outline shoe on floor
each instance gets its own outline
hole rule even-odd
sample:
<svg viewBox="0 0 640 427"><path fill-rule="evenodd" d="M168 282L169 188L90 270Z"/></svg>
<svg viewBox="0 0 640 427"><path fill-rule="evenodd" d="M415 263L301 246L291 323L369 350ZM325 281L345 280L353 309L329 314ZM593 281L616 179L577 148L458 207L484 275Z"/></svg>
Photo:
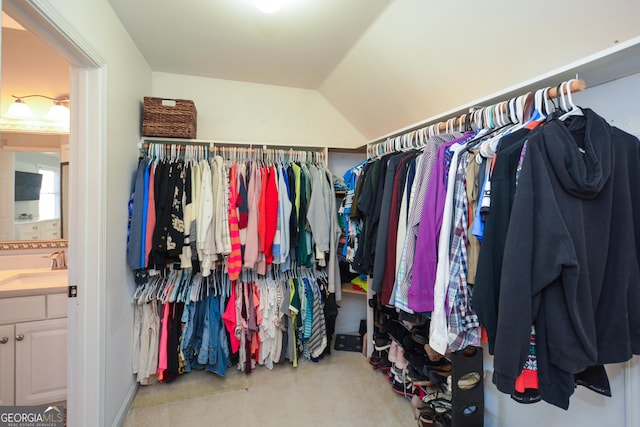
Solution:
<svg viewBox="0 0 640 427"><path fill-rule="evenodd" d="M413 398L416 392L414 386L409 382L404 382L392 376L392 390L396 393L408 397Z"/></svg>
<svg viewBox="0 0 640 427"><path fill-rule="evenodd" d="M375 350L372 354L369 360L369 362L374 368L375 370L380 365L381 361L381 352L377 350Z"/></svg>
<svg viewBox="0 0 640 427"><path fill-rule="evenodd" d="M391 340L386 334L382 333L377 333L374 335L374 339L373 341L375 350L381 351L390 349L391 344Z"/></svg>
<svg viewBox="0 0 640 427"><path fill-rule="evenodd" d="M429 386L433 384L431 380L420 371L410 364L408 368L407 376L410 381L416 386Z"/></svg>

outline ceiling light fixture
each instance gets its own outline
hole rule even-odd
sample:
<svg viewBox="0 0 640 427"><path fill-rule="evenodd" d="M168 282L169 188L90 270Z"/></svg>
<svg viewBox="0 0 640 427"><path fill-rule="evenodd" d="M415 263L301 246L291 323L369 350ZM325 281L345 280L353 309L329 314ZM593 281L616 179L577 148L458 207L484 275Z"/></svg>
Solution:
<svg viewBox="0 0 640 427"><path fill-rule="evenodd" d="M270 14L274 13L280 10L285 4L287 0L255 0L254 5L261 11L265 13Z"/></svg>
<svg viewBox="0 0 640 427"><path fill-rule="evenodd" d="M54 104L44 118L46 120L64 123L68 123L70 115L68 106L69 102L69 98L68 95L64 95L54 98L43 95L35 94L34 95L18 96L12 95L16 100L9 108L5 116L7 118L19 120L29 119L33 117L31 110L28 105L24 101L24 99L34 97L39 97L51 100Z"/></svg>

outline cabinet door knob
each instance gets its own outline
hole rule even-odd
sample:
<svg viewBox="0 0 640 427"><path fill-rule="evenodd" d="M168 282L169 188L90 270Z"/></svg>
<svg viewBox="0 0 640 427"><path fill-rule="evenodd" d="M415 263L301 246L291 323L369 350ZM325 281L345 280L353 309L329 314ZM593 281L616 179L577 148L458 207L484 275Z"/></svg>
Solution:
<svg viewBox="0 0 640 427"><path fill-rule="evenodd" d="M1 336L3 337L0 337L0 344L6 344L8 342L9 338L5 336Z"/></svg>
<svg viewBox="0 0 640 427"><path fill-rule="evenodd" d="M23 334L19 334L15 336L16 341L22 341L24 339L24 335Z"/></svg>

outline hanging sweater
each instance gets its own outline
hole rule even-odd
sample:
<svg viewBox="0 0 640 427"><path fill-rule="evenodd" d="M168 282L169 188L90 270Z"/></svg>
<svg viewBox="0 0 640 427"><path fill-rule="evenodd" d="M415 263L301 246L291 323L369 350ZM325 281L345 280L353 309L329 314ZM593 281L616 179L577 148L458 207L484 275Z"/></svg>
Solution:
<svg viewBox="0 0 640 427"><path fill-rule="evenodd" d="M565 122L551 121L530 138L513 204L505 248L501 282L496 340L494 381L501 391L511 393L528 353L530 325L534 323L536 328L541 397L548 402L566 409L574 389L574 375L591 365L624 362L640 352L640 214L640 142L634 137L610 125L591 110L583 108L584 116L572 117Z"/></svg>
<svg viewBox="0 0 640 427"><path fill-rule="evenodd" d="M265 243L264 250L267 267L273 262L273 255L272 248L277 226L278 216L278 199L277 176L275 169L272 165L271 167L267 168L265 176L266 181L265 192L266 190L265 201L265 211L260 212L265 215Z"/></svg>
<svg viewBox="0 0 640 427"><path fill-rule="evenodd" d="M259 246L258 237L259 207L260 190L262 185L260 173L256 164L251 164L251 176L248 189L248 218L246 234L247 238L246 241L244 259L244 268L253 269L258 259Z"/></svg>
<svg viewBox="0 0 640 427"><path fill-rule="evenodd" d="M127 250L127 257L129 265L132 269L139 269L144 267L141 262L143 227L144 180L145 169L149 163L149 158L143 158L139 163L134 183L133 196L133 205L130 220L130 228L128 245Z"/></svg>
<svg viewBox="0 0 640 427"><path fill-rule="evenodd" d="M231 245L231 253L227 259L229 279L233 281L237 280L242 269L242 258L241 251L240 236L238 224L237 207L238 194L237 189L237 166L235 163L230 170L229 179L230 185L229 208L228 212L229 224L229 229Z"/></svg>

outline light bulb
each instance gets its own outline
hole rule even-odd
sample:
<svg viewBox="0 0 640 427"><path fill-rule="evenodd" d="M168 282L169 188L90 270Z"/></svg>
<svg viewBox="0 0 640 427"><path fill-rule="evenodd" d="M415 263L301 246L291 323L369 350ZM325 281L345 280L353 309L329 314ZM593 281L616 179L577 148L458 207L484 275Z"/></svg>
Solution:
<svg viewBox="0 0 640 427"><path fill-rule="evenodd" d="M69 109L60 103L55 103L51 108L44 118L47 120L62 123L68 124L70 117L70 113Z"/></svg>
<svg viewBox="0 0 640 427"><path fill-rule="evenodd" d="M5 117L13 119L26 119L32 117L32 113L28 105L23 102L19 97L9 108L5 116Z"/></svg>
<svg viewBox="0 0 640 427"><path fill-rule="evenodd" d="M270 14L274 13L278 11L283 7L287 0L255 0L255 6L260 10L265 13Z"/></svg>

